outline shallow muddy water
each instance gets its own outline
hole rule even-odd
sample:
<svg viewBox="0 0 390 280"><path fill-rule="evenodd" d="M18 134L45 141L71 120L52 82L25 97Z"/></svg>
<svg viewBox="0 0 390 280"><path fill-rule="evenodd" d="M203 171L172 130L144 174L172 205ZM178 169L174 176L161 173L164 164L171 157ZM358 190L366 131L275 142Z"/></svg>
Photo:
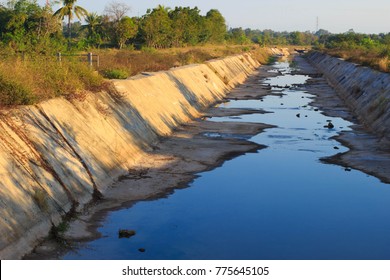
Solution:
<svg viewBox="0 0 390 280"><path fill-rule="evenodd" d="M339 118L326 117L317 109L309 105L312 97L298 88L309 77L288 74L289 68L287 62L275 65L283 76L268 79L263 82L272 86L276 95L267 96L263 100L233 101L220 105L229 108L247 108L262 109L274 113L217 118L212 118L213 121L261 122L277 126L257 135L249 140L269 147L256 153L250 153L226 162L221 167L203 173L186 188L177 190L167 197L151 201L139 202L129 208L110 213L100 230L103 237L65 255L63 259L390 259L390 185L383 184L376 178L352 169L321 163L320 158L348 150L339 143L329 138L344 130L348 130L349 122ZM130 238L118 238L118 229L131 229L137 233ZM234 135L221 135L210 133L207 137L238 137ZM334 128L326 127L330 121Z"/></svg>

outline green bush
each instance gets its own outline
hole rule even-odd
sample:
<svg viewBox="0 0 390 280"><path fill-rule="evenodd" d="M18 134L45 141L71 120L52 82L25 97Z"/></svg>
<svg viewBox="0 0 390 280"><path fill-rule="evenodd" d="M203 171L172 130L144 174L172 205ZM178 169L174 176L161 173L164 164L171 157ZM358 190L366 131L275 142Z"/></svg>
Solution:
<svg viewBox="0 0 390 280"><path fill-rule="evenodd" d="M0 75L0 104L8 106L13 105L29 105L34 103L36 99L33 93L20 83L7 79Z"/></svg>
<svg viewBox="0 0 390 280"><path fill-rule="evenodd" d="M127 79L129 75L127 71L122 69L109 69L104 71L103 70L103 75L105 78L112 79Z"/></svg>

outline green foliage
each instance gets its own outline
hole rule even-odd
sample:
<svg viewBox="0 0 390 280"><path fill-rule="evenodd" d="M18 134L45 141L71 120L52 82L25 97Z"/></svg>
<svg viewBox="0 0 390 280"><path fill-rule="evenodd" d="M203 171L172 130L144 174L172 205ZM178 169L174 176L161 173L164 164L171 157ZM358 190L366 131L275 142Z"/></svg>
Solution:
<svg viewBox="0 0 390 280"><path fill-rule="evenodd" d="M99 91L103 86L104 79L95 72L84 62L80 62L64 56L62 63L57 62L54 56L44 57L36 56L26 56L23 60L12 57L0 62L0 106L23 105L33 104L40 101L60 96L72 96L87 90L92 91Z"/></svg>
<svg viewBox="0 0 390 280"><path fill-rule="evenodd" d="M4 76L0 74L0 105L10 106L11 105L29 105L34 103L36 99L33 93L20 82L13 80L5 78Z"/></svg>
<svg viewBox="0 0 390 280"><path fill-rule="evenodd" d="M152 54L157 52L156 48L150 47L142 46L141 51L145 53L149 53Z"/></svg>
<svg viewBox="0 0 390 280"><path fill-rule="evenodd" d="M226 29L227 29L224 17L222 15L218 10L212 9L206 15L206 17L204 23L204 32L203 36L205 41L212 43L223 43L225 39L226 33Z"/></svg>
<svg viewBox="0 0 390 280"><path fill-rule="evenodd" d="M8 1L8 6L0 6L0 37L4 46L10 52L48 52L61 41L60 32L60 26L57 20L52 17L52 12L50 9L40 7L35 1L29 0L19 0L15 1Z"/></svg>
<svg viewBox="0 0 390 280"><path fill-rule="evenodd" d="M172 21L172 26L173 30L171 39L173 47L180 47L188 45L194 46L200 42L201 30L203 18L200 14L200 10L196 7L195 8L185 7L176 7L175 9L169 12L169 16Z"/></svg>
<svg viewBox="0 0 390 280"><path fill-rule="evenodd" d="M294 31L296 32L278 32L271 30L256 30L246 29L245 31L246 37L250 39L254 43L258 44L262 46L285 45L310 45L315 44L318 39L318 37L312 33L308 31L304 32Z"/></svg>
<svg viewBox="0 0 390 280"><path fill-rule="evenodd" d="M65 246L68 246L68 243L64 237L64 235L69 228L69 222L70 221L66 220L58 224L57 226L53 225L49 233L49 237L55 240L56 242Z"/></svg>
<svg viewBox="0 0 390 280"><path fill-rule="evenodd" d="M372 67L381 71L389 72L390 50L390 33L386 34L361 34L350 31L342 34L333 34L323 35L318 39L321 44L321 50L333 55L341 57L344 59Z"/></svg>
<svg viewBox="0 0 390 280"><path fill-rule="evenodd" d="M86 16L85 20L87 24L87 25L83 28L88 30L87 31L86 45L99 48L103 41L102 36L99 31L103 18L96 13L90 13Z"/></svg>
<svg viewBox="0 0 390 280"><path fill-rule="evenodd" d="M222 14L218 10L212 9L203 16L197 7L176 7L172 9L160 5L147 11L146 15L131 18L126 15L130 8L127 4L114 2L107 6L104 14L89 13L81 7L77 6L77 0L62 0L63 7L54 12L48 7L40 7L35 0L10 0L0 6L0 92L0 106L30 104L58 96L73 96L86 90L96 91L104 87L103 76L110 79L124 79L131 75L146 71L158 71L190 63L197 63L216 57L236 53L233 49L220 51L215 54L212 50L186 49L181 51L173 50L174 54L159 49L204 45L221 45L226 43L237 46L240 51L249 51L253 43L263 46L286 45L309 45L338 56L375 67L383 71L389 71L390 63L390 34L369 35L356 33L352 30L342 34L334 34L322 29L315 32L277 32L270 30L257 30L234 28L227 31L226 22ZM101 53L99 75L85 63L79 63L78 58L64 57L61 64L57 62L54 55L58 52L75 54L93 49L95 53ZM265 64L269 56L263 53L258 53L258 60ZM85 23L73 22L74 18L85 18ZM67 23L63 28L61 24L62 19L67 19ZM120 52L109 48L123 49Z"/></svg>
<svg viewBox="0 0 390 280"><path fill-rule="evenodd" d="M219 44L224 42L226 35L226 27L225 20L218 10L210 10L206 16L201 16L200 11L197 7L193 8L185 7L176 7L173 11L160 5L156 8L147 12L140 20L139 39L148 47L158 48L179 47L191 45L195 45L201 43L212 43Z"/></svg>
<svg viewBox="0 0 390 280"><path fill-rule="evenodd" d="M135 24L132 19L126 16L125 15L115 26L115 40L117 45L119 49L122 49L125 45L126 41L132 38L136 35L138 27Z"/></svg>
<svg viewBox="0 0 390 280"><path fill-rule="evenodd" d="M14 0L8 2L7 6L0 6L0 39L2 44L14 52L35 52L44 54L68 51L86 50L90 48L111 47L124 48L128 45L132 45L138 48L146 47L159 49L163 48L193 46L206 43L219 44L225 42L227 33L225 19L219 11L214 9L207 12L206 16L201 16L199 8L182 7L168 8L160 5L153 9L148 10L144 16L131 18L126 15L130 8L125 4L114 2L106 7L105 14L89 13L83 8L76 5L78 0L68 0L58 1L64 5L54 12L48 7L42 7L38 5L36 0ZM232 36L240 44L244 44L247 40L244 35L239 38ZM85 19L85 26L80 22L73 22L74 18ZM65 19L67 23L63 28L60 22ZM64 37L68 37L68 45L64 41Z"/></svg>
<svg viewBox="0 0 390 280"><path fill-rule="evenodd" d="M149 10L145 16L141 19L140 26L140 33L141 33L146 45L149 47L158 48L166 48L171 46L172 25L172 21L169 17L169 8L159 5L159 6L151 11Z"/></svg>
<svg viewBox="0 0 390 280"><path fill-rule="evenodd" d="M228 33L228 39L230 43L235 44L242 45L246 44L250 44L250 39L246 36L245 31L241 28L232 28L234 29L230 29Z"/></svg>
<svg viewBox="0 0 390 280"><path fill-rule="evenodd" d="M66 16L68 19L68 37L70 40L71 36L71 22L75 16L79 19L86 17L88 13L85 9L79 6L75 5L77 1L78 0L63 0L63 7L58 10L54 13L54 16L56 16L63 20Z"/></svg>
<svg viewBox="0 0 390 280"><path fill-rule="evenodd" d="M127 71L122 69L108 69L103 72L104 77L110 79L127 79L129 75Z"/></svg>

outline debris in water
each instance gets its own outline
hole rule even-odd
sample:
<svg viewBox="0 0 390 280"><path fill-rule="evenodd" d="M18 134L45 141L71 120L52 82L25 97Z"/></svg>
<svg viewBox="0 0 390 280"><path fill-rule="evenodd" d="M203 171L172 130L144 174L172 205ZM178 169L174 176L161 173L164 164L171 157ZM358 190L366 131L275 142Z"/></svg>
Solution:
<svg viewBox="0 0 390 280"><path fill-rule="evenodd" d="M120 229L118 233L119 238L129 238L135 235L137 233L133 230L130 230Z"/></svg>
<svg viewBox="0 0 390 280"><path fill-rule="evenodd" d="M328 122L328 124L324 126L324 128L333 129L334 128L334 124L333 126L332 122Z"/></svg>
<svg viewBox="0 0 390 280"><path fill-rule="evenodd" d="M143 253L147 250L144 248L139 248L138 251L142 253Z"/></svg>

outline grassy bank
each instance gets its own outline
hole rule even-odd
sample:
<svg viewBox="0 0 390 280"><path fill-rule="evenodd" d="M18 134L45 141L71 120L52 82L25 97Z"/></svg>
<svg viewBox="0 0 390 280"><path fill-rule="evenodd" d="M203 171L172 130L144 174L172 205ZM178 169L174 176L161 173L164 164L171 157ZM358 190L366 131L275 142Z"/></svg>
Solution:
<svg viewBox="0 0 390 280"><path fill-rule="evenodd" d="M175 67L195 63L202 63L208 60L245 52L250 50L256 59L263 64L267 63L270 53L267 49L257 48L253 46L208 46L202 47L158 50L146 49L141 51L125 50L102 50L93 51L100 57L100 65L98 69L90 69L86 62L80 62L76 57L63 57L61 63L54 57L45 56L23 57L11 56L7 57L3 56L0 60L0 108L21 105L28 105L59 96L63 96L67 98L74 98L86 91L96 92L105 89L109 82L105 79L126 78L144 72L151 72L165 70Z"/></svg>
<svg viewBox="0 0 390 280"><path fill-rule="evenodd" d="M70 97L73 95L85 91L94 91L101 90L104 80L101 76L90 70L87 64L76 61L63 61L61 64L51 57L44 57L39 56L26 58L14 57L3 58L0 62L0 106L4 107L20 105L30 105L41 101L60 96Z"/></svg>
<svg viewBox="0 0 390 280"><path fill-rule="evenodd" d="M379 71L386 72L390 72L390 51L386 50L376 49L367 50L363 49L356 49L352 50L348 49L338 49L326 49L320 50L332 56L338 57L348 61L370 67Z"/></svg>
<svg viewBox="0 0 390 280"><path fill-rule="evenodd" d="M390 72L390 34L365 34L350 32L349 33L326 35L320 37L320 44L317 45L316 49L332 56L340 57L345 60L363 65L384 72Z"/></svg>
<svg viewBox="0 0 390 280"><path fill-rule="evenodd" d="M152 72L166 70L175 67L197 63L201 63L216 58L225 57L229 55L238 54L252 49L252 47L234 46L205 46L201 47L181 48L174 48L158 50L149 48L146 48L141 51L109 49L94 52L100 56L100 62L99 73L100 73L107 78L122 78L123 75L132 76L136 75L142 72Z"/></svg>

